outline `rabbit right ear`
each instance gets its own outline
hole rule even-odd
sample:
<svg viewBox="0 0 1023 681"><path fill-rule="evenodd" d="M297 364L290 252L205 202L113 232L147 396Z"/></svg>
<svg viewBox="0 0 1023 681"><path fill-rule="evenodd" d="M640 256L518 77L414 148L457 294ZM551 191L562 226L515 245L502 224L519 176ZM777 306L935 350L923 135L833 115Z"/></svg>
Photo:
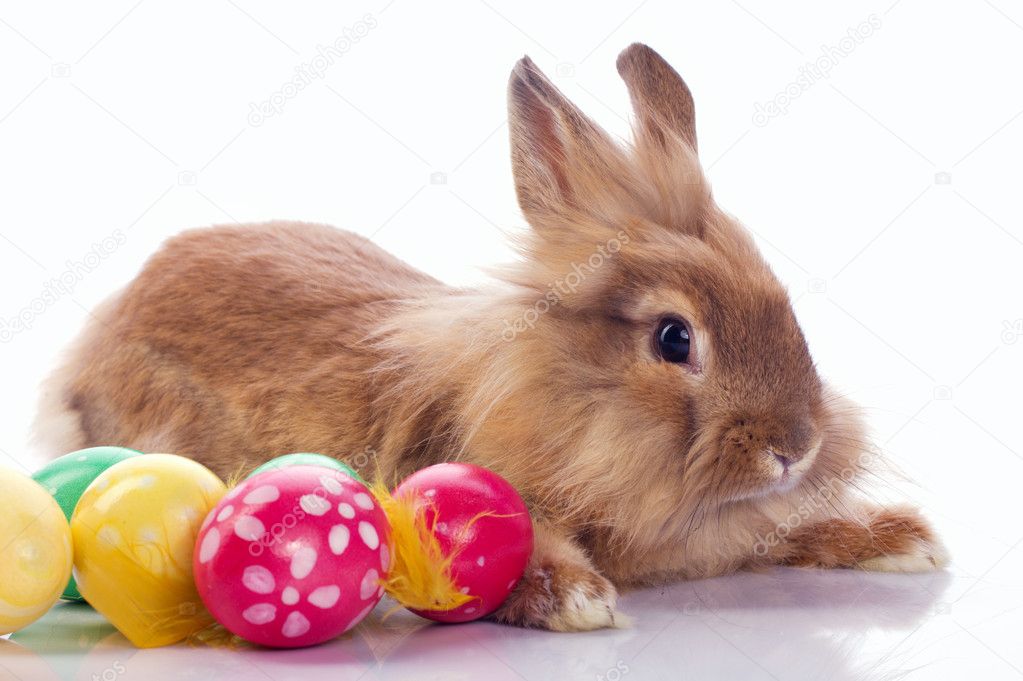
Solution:
<svg viewBox="0 0 1023 681"><path fill-rule="evenodd" d="M691 92L682 78L658 53L646 45L639 43L634 43L622 52L617 59L617 68L628 88L634 108L639 120L641 141L653 142L662 147L666 144L665 133L671 133L684 141L695 152L697 148L695 120L695 109Z"/></svg>
<svg viewBox="0 0 1023 681"><path fill-rule="evenodd" d="M603 202L624 189L620 184L626 173L625 158L621 150L606 133L588 118L559 91L528 57L524 57L514 66L509 83L509 121L514 178L520 207L534 228L539 228L552 218L563 217L568 213L593 212Z"/></svg>

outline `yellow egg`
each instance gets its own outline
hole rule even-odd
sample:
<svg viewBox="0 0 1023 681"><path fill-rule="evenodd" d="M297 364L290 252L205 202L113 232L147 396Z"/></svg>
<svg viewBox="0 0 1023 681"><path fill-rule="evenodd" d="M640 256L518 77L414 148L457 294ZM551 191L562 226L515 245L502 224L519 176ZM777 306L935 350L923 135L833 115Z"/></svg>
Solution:
<svg viewBox="0 0 1023 681"><path fill-rule="evenodd" d="M10 633L23 627L42 616L58 598L70 576L72 551L70 531L59 505L42 486L26 476L7 468L0 468L0 497L4 505L4 520L0 524L0 635Z"/></svg>
<svg viewBox="0 0 1023 681"><path fill-rule="evenodd" d="M167 454L148 454L123 460L100 474L83 493L70 522L75 547L74 574L82 596L136 646L145 648L172 644L213 622L195 589L192 572L192 553L201 522L226 491L224 483L204 466L184 457Z"/></svg>

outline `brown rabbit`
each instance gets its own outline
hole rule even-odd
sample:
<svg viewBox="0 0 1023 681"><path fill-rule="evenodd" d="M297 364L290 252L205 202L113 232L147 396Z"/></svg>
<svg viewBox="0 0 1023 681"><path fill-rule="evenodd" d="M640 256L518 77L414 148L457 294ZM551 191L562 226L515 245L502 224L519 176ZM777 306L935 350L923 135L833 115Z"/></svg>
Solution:
<svg viewBox="0 0 1023 681"><path fill-rule="evenodd" d="M770 564L902 571L933 570L947 560L939 541L916 509L880 507L850 493L871 460L857 411L819 379L786 293L742 226L716 206L698 164L693 102L686 84L654 50L636 43L620 55L617 68L628 86L638 121L634 146L623 149L566 99L527 57L515 65L508 92L515 189L531 230L522 242L523 262L502 272L502 284L492 290L457 290L413 269L358 235L315 224L280 222L189 231L168 241L132 283L103 307L44 391L40 428L54 454L104 442L191 456L223 476L238 473L286 451L318 451L349 460L373 454L364 472L379 471L389 482L428 464L455 459L481 463L511 480L530 506L537 534L534 555L527 573L495 618L514 624L560 630L582 630L615 625L616 587L709 576Z"/></svg>

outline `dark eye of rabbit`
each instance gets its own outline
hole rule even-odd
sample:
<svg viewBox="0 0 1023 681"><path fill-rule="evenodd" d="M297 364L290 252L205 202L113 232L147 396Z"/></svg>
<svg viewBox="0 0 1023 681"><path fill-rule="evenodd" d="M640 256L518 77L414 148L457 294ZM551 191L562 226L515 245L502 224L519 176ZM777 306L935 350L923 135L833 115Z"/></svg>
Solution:
<svg viewBox="0 0 1023 681"><path fill-rule="evenodd" d="M656 336L656 345L659 356L666 361L674 363L684 363L688 362L690 350L690 334L687 326L683 321L676 319L665 319L659 325Z"/></svg>

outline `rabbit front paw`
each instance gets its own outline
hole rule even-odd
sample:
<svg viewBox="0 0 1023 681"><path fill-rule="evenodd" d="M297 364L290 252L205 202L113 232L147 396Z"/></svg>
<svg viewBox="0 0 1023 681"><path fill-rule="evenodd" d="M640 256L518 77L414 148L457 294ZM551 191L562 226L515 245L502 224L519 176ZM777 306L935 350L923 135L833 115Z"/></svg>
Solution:
<svg viewBox="0 0 1023 681"><path fill-rule="evenodd" d="M881 554L858 561L854 567L870 571L904 573L927 572L946 567L949 562L949 555L943 544L933 531L922 519L917 512L911 509L900 509L878 513L872 520L871 527L874 533L888 539L880 542L882 550Z"/></svg>
<svg viewBox="0 0 1023 681"><path fill-rule="evenodd" d="M495 615L495 620L519 626L569 632L624 626L628 620L615 610L617 593L612 583L592 569L567 563L530 565L515 589Z"/></svg>
<svg viewBox="0 0 1023 681"><path fill-rule="evenodd" d="M822 521L796 531L789 535L787 542L780 547L781 563L798 567L849 568L888 572L927 572L945 567L949 561L948 553L934 531L917 510L907 507L869 509L863 517L854 519L834 518Z"/></svg>

